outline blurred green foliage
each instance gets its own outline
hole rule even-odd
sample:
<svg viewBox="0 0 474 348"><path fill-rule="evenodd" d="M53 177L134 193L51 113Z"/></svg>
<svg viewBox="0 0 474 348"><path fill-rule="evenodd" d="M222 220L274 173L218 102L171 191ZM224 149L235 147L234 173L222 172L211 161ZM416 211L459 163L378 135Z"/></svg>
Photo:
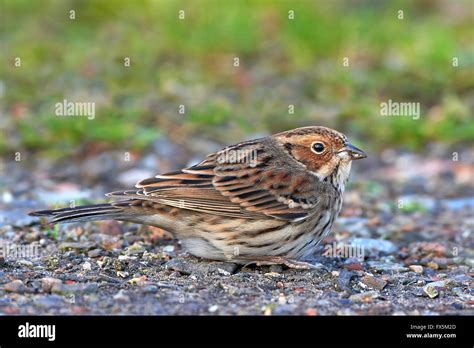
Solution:
<svg viewBox="0 0 474 348"><path fill-rule="evenodd" d="M213 0L179 1L1 0L1 47L3 62L0 68L2 128L4 133L0 138L0 151L5 152L13 148L42 149L60 155L70 153L80 145L98 142L141 150L161 134L194 134L216 138L226 143L240 140L249 133L281 131L293 127L318 124L334 127L378 149L396 145L420 150L430 142L457 144L474 140L474 55L473 38L474 2L441 0L407 1L223 1ZM54 105L64 99L71 101L92 101L96 103L96 119L59 117L54 115ZM380 116L380 103L389 100L404 102L420 102L421 118ZM124 67L124 57L130 57L131 67ZM181 104L187 108L184 116L177 111ZM289 104L295 105L295 114L288 114ZM15 67L15 57L21 57L21 67ZM185 11L185 20L178 19L180 9ZM234 67L234 57L239 57L240 67ZM349 58L349 67L342 66L344 57ZM289 11L294 11L294 20L288 19ZM75 10L75 19L70 19L70 10ZM453 66L453 57L458 59L459 66Z"/></svg>

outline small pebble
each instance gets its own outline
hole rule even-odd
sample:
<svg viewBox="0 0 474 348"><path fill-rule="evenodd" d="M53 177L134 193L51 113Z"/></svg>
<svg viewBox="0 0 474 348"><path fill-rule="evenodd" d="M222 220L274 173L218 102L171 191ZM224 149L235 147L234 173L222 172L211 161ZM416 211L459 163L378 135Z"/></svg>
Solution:
<svg viewBox="0 0 474 348"><path fill-rule="evenodd" d="M350 264L345 264L344 267L345 268L350 271L359 271L364 269L362 264L358 263L348 263Z"/></svg>
<svg viewBox="0 0 474 348"><path fill-rule="evenodd" d="M18 293L22 293L25 291L25 287L24 283L20 280L17 279L5 284L4 285L4 290L8 292Z"/></svg>
<svg viewBox="0 0 474 348"><path fill-rule="evenodd" d="M270 265L269 269L270 273L281 273L283 271L283 267L280 265Z"/></svg>
<svg viewBox="0 0 474 348"><path fill-rule="evenodd" d="M119 255L118 258L119 262L120 261L132 260L136 258L128 255Z"/></svg>
<svg viewBox="0 0 474 348"><path fill-rule="evenodd" d="M8 203L7 204L12 202L14 198L13 197L12 193L8 191L4 191L2 195L2 199L4 203Z"/></svg>
<svg viewBox="0 0 474 348"><path fill-rule="evenodd" d="M267 305L262 308L263 314L267 316L271 315L273 310L273 306L271 305Z"/></svg>
<svg viewBox="0 0 474 348"><path fill-rule="evenodd" d="M129 276L129 273L125 271L117 271L117 275L123 278L125 278Z"/></svg>
<svg viewBox="0 0 474 348"><path fill-rule="evenodd" d="M357 275L353 272L349 271L345 269L342 269L337 279L337 284L340 290L351 291L350 283L352 278L356 276Z"/></svg>
<svg viewBox="0 0 474 348"><path fill-rule="evenodd" d="M361 278L361 282L373 289L380 290L381 290L386 286L387 282L384 280L380 278L375 277L370 275L365 275L365 276Z"/></svg>
<svg viewBox="0 0 474 348"><path fill-rule="evenodd" d="M60 279L49 277L44 277L46 278L42 278L41 282L42 286L42 290L45 292L51 292L53 288L53 287L58 286L63 283L62 282Z"/></svg>
<svg viewBox="0 0 474 348"><path fill-rule="evenodd" d="M369 268L374 269L374 270L384 272L382 271L388 272L386 271L400 272L404 272L408 270L408 268L404 267L402 264L390 262L385 262L379 261L373 260L375 261L368 261Z"/></svg>
<svg viewBox="0 0 474 348"><path fill-rule="evenodd" d="M431 268L435 270L439 269L439 265L435 262L431 261L427 263L427 267Z"/></svg>
<svg viewBox="0 0 474 348"><path fill-rule="evenodd" d="M165 252L169 253L174 251L174 246L172 245L168 245L164 247L163 250Z"/></svg>
<svg viewBox="0 0 474 348"><path fill-rule="evenodd" d="M220 275L229 276L231 273L221 268L218 268L217 270Z"/></svg>
<svg viewBox="0 0 474 348"><path fill-rule="evenodd" d="M351 243L352 245L358 247L363 249L361 250L370 250L387 253L387 254L396 252L398 249L396 245L390 241L386 240L375 239L363 238L354 238Z"/></svg>
<svg viewBox="0 0 474 348"><path fill-rule="evenodd" d="M128 281L129 284L135 285L142 286L146 284L147 278L145 275L141 275L143 276L133 278Z"/></svg>
<svg viewBox="0 0 474 348"><path fill-rule="evenodd" d="M213 313L217 311L219 307L217 306L219 305L211 305L213 306L209 307L208 311L211 313Z"/></svg>
<svg viewBox="0 0 474 348"><path fill-rule="evenodd" d="M80 251L84 251L90 249L91 249L92 245L91 243L83 242L84 243L76 242L69 242L65 243L61 243L58 247L61 251L76 250Z"/></svg>
<svg viewBox="0 0 474 348"><path fill-rule="evenodd" d="M92 270L92 266L91 263L86 261L86 262L83 263L82 268L84 271L88 272Z"/></svg>
<svg viewBox="0 0 474 348"><path fill-rule="evenodd" d="M135 255L143 253L145 250L145 248L141 245L137 243L134 243L134 244L128 247L126 251L126 255Z"/></svg>
<svg viewBox="0 0 474 348"><path fill-rule="evenodd" d="M439 294L437 288L446 288L447 285L453 282L453 281L449 279L444 279L446 280L437 281L429 283L423 287L423 291L431 298L436 298Z"/></svg>
<svg viewBox="0 0 474 348"><path fill-rule="evenodd" d="M410 269L414 272L420 274L424 273L423 272L423 266L419 265L410 265L409 268Z"/></svg>
<svg viewBox="0 0 474 348"><path fill-rule="evenodd" d="M440 243L436 242L418 242L420 243L415 243L412 245L412 249L411 251L413 254L420 253L427 255L442 257L446 255L447 251L447 250L446 246Z"/></svg>
<svg viewBox="0 0 474 348"><path fill-rule="evenodd" d="M26 268L31 268L33 267L33 263L30 261L22 259L18 260L17 259L16 263L21 266L28 267Z"/></svg>
<svg viewBox="0 0 474 348"><path fill-rule="evenodd" d="M437 297L439 293L436 289L435 287L430 284L427 285L423 287L423 291L431 298L433 298Z"/></svg>
<svg viewBox="0 0 474 348"><path fill-rule="evenodd" d="M93 249L88 252L88 257L92 258L96 258L100 256L101 254L101 249Z"/></svg>
<svg viewBox="0 0 474 348"><path fill-rule="evenodd" d="M281 277L281 274L276 272L267 272L269 273L265 273L264 276L274 278Z"/></svg>
<svg viewBox="0 0 474 348"><path fill-rule="evenodd" d="M366 303L371 302L379 296L378 292L374 291L369 291L367 292L359 293L351 295L349 298L349 300L355 303Z"/></svg>

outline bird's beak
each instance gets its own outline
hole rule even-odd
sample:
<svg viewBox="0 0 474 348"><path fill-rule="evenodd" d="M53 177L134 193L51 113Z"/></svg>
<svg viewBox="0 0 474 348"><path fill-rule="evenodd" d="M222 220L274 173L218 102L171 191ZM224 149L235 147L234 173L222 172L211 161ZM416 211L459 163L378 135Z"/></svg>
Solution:
<svg viewBox="0 0 474 348"><path fill-rule="evenodd" d="M360 149L349 143L348 143L338 152L346 152L350 155L353 160L362 159L367 157L366 153Z"/></svg>

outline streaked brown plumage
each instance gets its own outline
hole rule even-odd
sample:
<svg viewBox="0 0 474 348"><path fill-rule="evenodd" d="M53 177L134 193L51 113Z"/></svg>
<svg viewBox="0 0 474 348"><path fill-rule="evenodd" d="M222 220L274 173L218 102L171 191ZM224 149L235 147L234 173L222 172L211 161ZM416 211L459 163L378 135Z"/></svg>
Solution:
<svg viewBox="0 0 474 348"><path fill-rule="evenodd" d="M200 163L191 167L140 181L134 190L112 192L107 195L119 200L112 203L34 212L34 216L52 216L51 223L88 221L113 219L156 226L170 231L181 240L190 253L203 258L218 260L229 260L239 263L284 263L291 267L307 268L307 264L298 261L312 253L320 240L328 233L341 208L344 187L349 175L352 160L366 157L365 153L350 144L343 134L325 127L304 127L277 134L264 138L243 142L209 155Z"/></svg>

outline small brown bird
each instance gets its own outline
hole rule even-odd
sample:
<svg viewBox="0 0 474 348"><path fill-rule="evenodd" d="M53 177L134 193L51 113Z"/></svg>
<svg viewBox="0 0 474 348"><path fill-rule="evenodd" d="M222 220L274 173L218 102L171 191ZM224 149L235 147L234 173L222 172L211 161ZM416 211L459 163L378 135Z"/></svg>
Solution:
<svg viewBox="0 0 474 348"><path fill-rule="evenodd" d="M325 127L314 126L300 128L229 146L218 152L209 155L200 163L188 168L139 181L133 190L111 192L106 195L119 199L112 203L33 212L33 216L52 216L51 223L103 220L118 220L150 225L162 228L174 234L191 254L208 259L230 261L243 264L253 263L264 264L279 263L295 268L309 268L310 264L300 261L311 254L321 239L330 232L331 227L341 208L343 191L350 172L352 160L365 158L366 154L348 142L346 136L336 131Z"/></svg>

